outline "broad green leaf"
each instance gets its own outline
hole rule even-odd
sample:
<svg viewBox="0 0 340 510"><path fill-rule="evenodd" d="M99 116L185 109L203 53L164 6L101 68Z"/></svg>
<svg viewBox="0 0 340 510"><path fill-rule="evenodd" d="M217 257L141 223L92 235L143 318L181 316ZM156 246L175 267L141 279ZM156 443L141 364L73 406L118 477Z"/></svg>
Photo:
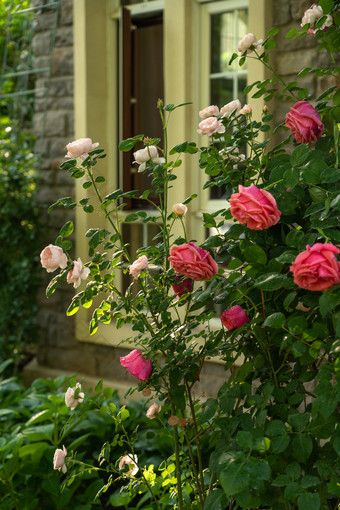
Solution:
<svg viewBox="0 0 340 510"><path fill-rule="evenodd" d="M72 233L74 229L73 223L72 221L68 221L60 230L59 235L63 237L67 237L72 234Z"/></svg>
<svg viewBox="0 0 340 510"><path fill-rule="evenodd" d="M220 489L214 489L208 496L205 501L204 506L204 510L224 510L227 506L227 500L224 492Z"/></svg>
<svg viewBox="0 0 340 510"><path fill-rule="evenodd" d="M284 325L286 318L284 314L280 312L276 312L267 317L262 325L274 328L280 328Z"/></svg>
<svg viewBox="0 0 340 510"><path fill-rule="evenodd" d="M291 39L297 36L300 32L300 30L296 28L291 28L293 29L290 29L286 35L286 39Z"/></svg>
<svg viewBox="0 0 340 510"><path fill-rule="evenodd" d="M287 276L279 273L272 272L261 276L261 277L257 278L255 282L255 286L258 287L263 290L269 291L273 291L283 287L283 286L287 279Z"/></svg>
<svg viewBox="0 0 340 510"><path fill-rule="evenodd" d="M320 506L320 498L318 493L303 493L305 494L301 494L298 498L298 510L319 510Z"/></svg>
<svg viewBox="0 0 340 510"><path fill-rule="evenodd" d="M305 463L309 458L313 448L313 443L311 437L306 433L298 433L292 441L291 445L293 457L299 462Z"/></svg>

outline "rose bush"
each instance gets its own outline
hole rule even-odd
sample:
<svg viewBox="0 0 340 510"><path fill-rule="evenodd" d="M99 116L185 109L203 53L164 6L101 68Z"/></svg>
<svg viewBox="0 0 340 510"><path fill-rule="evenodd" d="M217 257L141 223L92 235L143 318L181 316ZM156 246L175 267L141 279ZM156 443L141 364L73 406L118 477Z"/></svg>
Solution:
<svg viewBox="0 0 340 510"><path fill-rule="evenodd" d="M286 83L271 65L269 51L275 47L276 27L261 42L248 33L230 59L243 65L247 58L256 58L272 72L271 77L248 85L243 93L268 101L258 119L250 106L236 100L223 106L215 105L201 109L198 133L209 137L209 142L200 148L193 142L180 143L168 151L167 129L171 113L182 105L157 103L164 129L164 151L154 141L156 149L162 151L164 162L156 162L150 151L150 138L140 135L121 142L120 151L132 151L137 143L144 142L142 170L152 174L156 200L152 216L140 210L126 215L125 222L157 223L159 230L151 246L143 246L132 255L123 237L122 221L117 211L124 206L124 199L134 197L153 203L148 192L114 190L103 197L95 165L104 156L102 148L91 151L81 165L73 158L61 166L75 177L84 175L87 188L93 188L108 228L88 231L90 276L67 309L70 316L82 306L94 306L89 332L94 335L101 323L126 328L133 350L120 361L130 375L139 379L137 388L146 399L147 414L170 435L174 454L154 461L140 462L138 427L130 434L124 429L125 405L118 409L108 407L117 431L112 441L104 444L99 460L110 475L102 491L109 491L113 474L124 472L124 489L127 494L140 494L140 507L148 500L152 508L235 509L316 510L336 507L340 500L340 443L338 425L340 383L339 337L340 333L339 264L340 224L339 119L340 95L333 84L315 99L294 81ZM185 221L192 213L190 204L195 194L184 199L185 218L169 207L168 188L175 186L176 174L183 153L199 155L199 165L208 178L203 188L220 187L224 197L218 210L202 213L202 229L210 234L200 246L188 236ZM319 6L334 20L334 26L316 32L316 38L332 57L340 42L338 2L321 2ZM216 359L224 366L225 381L210 399L201 395L198 384L207 360ZM283 100L288 111L286 120L274 129L280 133L280 141L262 137L273 129L272 99ZM59 281L64 281L73 263L69 262L49 284L47 295L53 293ZM68 250L66 237L74 230L69 223L63 226L55 244ZM308 35L308 23L288 33L287 38ZM301 75L329 76L330 71L306 69ZM67 484L72 482L71 466L80 461L69 459ZM90 196L78 203L89 214ZM130 281L124 289L119 283L122 271ZM71 205L65 197L52 206ZM115 453L117 444L125 449L123 457ZM315 21L315 30L324 23L323 16ZM162 412L158 413L152 400L159 402ZM175 221L182 235L174 236ZM132 467L124 471L125 461Z"/></svg>

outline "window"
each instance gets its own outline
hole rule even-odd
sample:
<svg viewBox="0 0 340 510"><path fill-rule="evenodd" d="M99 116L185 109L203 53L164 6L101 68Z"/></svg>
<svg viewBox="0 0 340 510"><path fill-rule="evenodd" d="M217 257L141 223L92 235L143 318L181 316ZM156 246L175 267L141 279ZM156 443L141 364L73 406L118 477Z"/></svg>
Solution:
<svg viewBox="0 0 340 510"><path fill-rule="evenodd" d="M163 62L163 13L160 2L151 2L147 4L136 4L129 8L123 8L121 29L122 53L121 51L122 65L121 95L122 101L122 140L139 134L162 139L163 131L160 117L157 113L157 100L164 97ZM137 188L141 193L151 187L149 178L145 173L137 173L137 166L133 164L133 152L123 153L123 162L119 185L125 192ZM148 202L135 198L127 200L128 209L149 208ZM141 142L134 150L144 147ZM157 201L157 196L149 196L152 200Z"/></svg>

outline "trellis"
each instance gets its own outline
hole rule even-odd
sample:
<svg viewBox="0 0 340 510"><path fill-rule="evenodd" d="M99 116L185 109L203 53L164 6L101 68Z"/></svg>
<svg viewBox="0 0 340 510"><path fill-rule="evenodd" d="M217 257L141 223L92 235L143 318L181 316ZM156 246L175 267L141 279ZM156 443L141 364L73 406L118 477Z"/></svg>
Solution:
<svg viewBox="0 0 340 510"><path fill-rule="evenodd" d="M0 106L6 113L10 120L15 120L20 127L31 129L36 99L42 102L43 120L39 126L40 132L34 132L42 141L45 133L46 116L53 55L59 13L60 1L56 0L38 5L33 5L28 2L29 8L20 8L23 4L18 5L12 0L9 9L5 43L0 74ZM43 67L36 67L33 46L33 39L35 32L35 20L37 15L48 9L53 12L53 23L50 33L49 49L47 65ZM21 38L12 37L13 29L17 23L22 23ZM44 78L43 86L36 87L39 78ZM11 51L15 56L13 63L9 60Z"/></svg>

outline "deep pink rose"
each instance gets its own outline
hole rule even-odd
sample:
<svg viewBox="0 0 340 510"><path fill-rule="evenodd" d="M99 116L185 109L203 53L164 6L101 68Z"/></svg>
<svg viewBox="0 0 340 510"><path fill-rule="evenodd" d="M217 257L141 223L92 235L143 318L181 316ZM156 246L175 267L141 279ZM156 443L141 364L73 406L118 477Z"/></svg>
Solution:
<svg viewBox="0 0 340 510"><path fill-rule="evenodd" d="M316 141L324 133L324 127L319 114L315 108L307 101L299 101L291 107L285 118L286 120L285 126L291 130L293 136L297 143L304 143L309 144L314 141Z"/></svg>
<svg viewBox="0 0 340 510"><path fill-rule="evenodd" d="M179 297L187 293L191 293L192 292L193 284L192 280L190 278L186 278L182 281L180 277L176 276L175 280L179 283L177 283L171 286L176 295Z"/></svg>
<svg viewBox="0 0 340 510"><path fill-rule="evenodd" d="M176 245L172 246L169 259L174 270L179 274L187 277L195 281L208 280L218 273L218 266L212 257L209 252L197 246L192 241L178 246Z"/></svg>
<svg viewBox="0 0 340 510"><path fill-rule="evenodd" d="M306 250L298 255L290 268L294 277L294 282L300 287L312 291L323 291L335 285L340 283L340 264L334 255L339 253L339 249L335 246L329 243L317 243L311 247L307 245Z"/></svg>
<svg viewBox="0 0 340 510"><path fill-rule="evenodd" d="M120 357L120 364L124 367L130 372L132 376L137 377L141 381L147 381L151 373L152 369L152 363L150 359L145 359L142 354L140 350L136 349L132 351L125 357Z"/></svg>
<svg viewBox="0 0 340 510"><path fill-rule="evenodd" d="M228 330L240 327L244 324L250 322L250 320L245 311L241 306L236 305L222 313L221 318L222 323Z"/></svg>
<svg viewBox="0 0 340 510"><path fill-rule="evenodd" d="M256 230L261 230L266 229L279 222L281 214L274 198L267 190L260 189L255 186L244 187L239 184L239 192L232 195L229 200L231 215L242 224L246 224L249 229Z"/></svg>
<svg viewBox="0 0 340 510"><path fill-rule="evenodd" d="M201 121L199 124L199 128L197 132L202 135L211 135L216 133L220 133L220 134L225 132L225 128L221 122L214 117L209 117Z"/></svg>

